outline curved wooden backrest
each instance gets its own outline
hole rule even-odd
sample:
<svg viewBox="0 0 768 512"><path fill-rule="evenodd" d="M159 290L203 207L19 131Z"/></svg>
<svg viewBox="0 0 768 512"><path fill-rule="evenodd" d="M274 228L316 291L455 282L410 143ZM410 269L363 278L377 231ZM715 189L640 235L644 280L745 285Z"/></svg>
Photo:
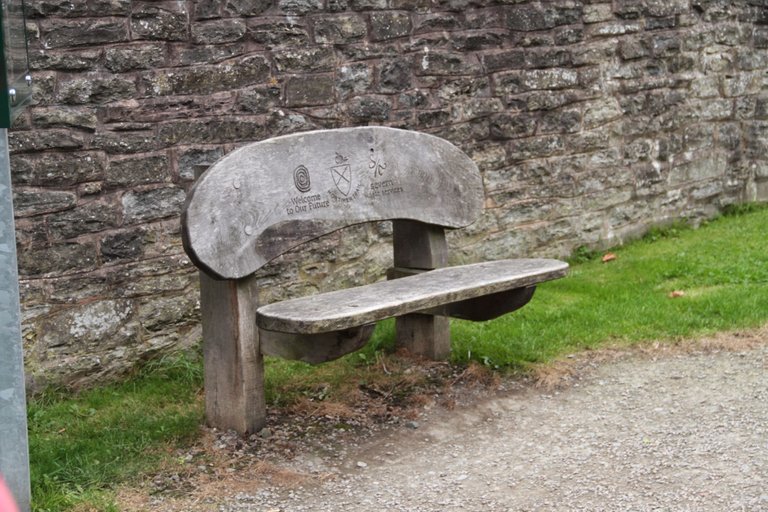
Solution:
<svg viewBox="0 0 768 512"><path fill-rule="evenodd" d="M204 173L189 192L182 216L182 236L185 250L196 265L216 278L237 279L252 274L267 262L295 246L344 227L370 221L401 219L414 220L450 228L464 227L475 221L482 209L483 189L478 169L469 157L449 142L427 134L383 127L363 127L308 132L279 137L247 145L225 156Z"/></svg>

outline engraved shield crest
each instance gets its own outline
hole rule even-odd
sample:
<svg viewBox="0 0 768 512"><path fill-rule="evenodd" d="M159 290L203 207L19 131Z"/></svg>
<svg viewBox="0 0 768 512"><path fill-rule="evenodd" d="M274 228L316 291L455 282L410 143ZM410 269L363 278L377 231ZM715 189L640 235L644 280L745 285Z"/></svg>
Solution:
<svg viewBox="0 0 768 512"><path fill-rule="evenodd" d="M352 181L352 172L350 164L344 164L342 165L337 165L330 168L334 183L337 189L345 196L346 196L350 193Z"/></svg>

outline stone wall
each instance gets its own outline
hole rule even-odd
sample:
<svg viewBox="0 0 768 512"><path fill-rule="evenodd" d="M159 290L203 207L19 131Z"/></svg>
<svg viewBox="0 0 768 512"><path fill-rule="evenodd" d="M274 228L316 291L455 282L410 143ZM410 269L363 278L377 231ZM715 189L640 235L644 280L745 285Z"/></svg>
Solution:
<svg viewBox="0 0 768 512"><path fill-rule="evenodd" d="M643 232L649 225L680 218L697 219L715 214L725 203L768 198L768 0L677 0L275 0L132 1L128 0L32 0L29 4L30 49L36 89L34 100L10 134L28 377L31 390L50 384L81 385L124 372L138 361L199 340L196 274L181 250L177 215L196 164L207 164L241 144L299 130L373 124L424 130L455 142L475 159L485 176L487 212L477 224L451 236L455 260L469 261L523 255L564 255L580 245L607 246ZM312 262L290 255L263 271L273 297L307 292L362 280L367 270L377 275L390 263L386 224L344 232L317 244Z"/></svg>

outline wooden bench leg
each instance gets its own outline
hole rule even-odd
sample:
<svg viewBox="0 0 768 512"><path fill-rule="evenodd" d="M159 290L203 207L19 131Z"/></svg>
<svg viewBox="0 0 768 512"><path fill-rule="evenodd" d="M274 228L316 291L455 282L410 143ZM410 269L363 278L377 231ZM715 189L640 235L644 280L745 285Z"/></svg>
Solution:
<svg viewBox="0 0 768 512"><path fill-rule="evenodd" d="M200 277L204 356L205 399L206 417L208 425L223 430L233 429L242 434L257 432L266 425L266 407L264 391L263 357L260 350L259 335L255 317L258 303L256 280L252 277L239 280L217 281L200 272Z"/></svg>
<svg viewBox="0 0 768 512"><path fill-rule="evenodd" d="M418 314L410 314L396 318L396 346L407 349L410 353L434 360L445 360L451 355L449 317Z"/></svg>
<svg viewBox="0 0 768 512"><path fill-rule="evenodd" d="M415 221L395 220L393 227L394 266L398 268L425 270L430 270L447 266L447 245L443 227L436 226ZM396 318L396 344L414 354L436 360L448 359L450 353L450 332L449 321L447 317L419 314L411 314Z"/></svg>

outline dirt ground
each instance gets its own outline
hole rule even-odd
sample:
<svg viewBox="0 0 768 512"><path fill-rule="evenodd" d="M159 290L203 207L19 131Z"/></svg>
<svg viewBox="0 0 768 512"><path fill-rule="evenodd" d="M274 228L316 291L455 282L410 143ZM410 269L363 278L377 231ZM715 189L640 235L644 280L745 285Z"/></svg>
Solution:
<svg viewBox="0 0 768 512"><path fill-rule="evenodd" d="M328 410L326 429L308 429L301 415L245 440L231 433L206 432L204 445L179 455L181 470L170 470L138 488L123 489L119 496L124 510L252 512L339 511L768 511L768 327L754 331L723 334L711 338L632 349L610 349L579 354L542 369L535 378L451 386L449 400L444 396L401 411L395 421L367 422L353 415L343 423Z"/></svg>

